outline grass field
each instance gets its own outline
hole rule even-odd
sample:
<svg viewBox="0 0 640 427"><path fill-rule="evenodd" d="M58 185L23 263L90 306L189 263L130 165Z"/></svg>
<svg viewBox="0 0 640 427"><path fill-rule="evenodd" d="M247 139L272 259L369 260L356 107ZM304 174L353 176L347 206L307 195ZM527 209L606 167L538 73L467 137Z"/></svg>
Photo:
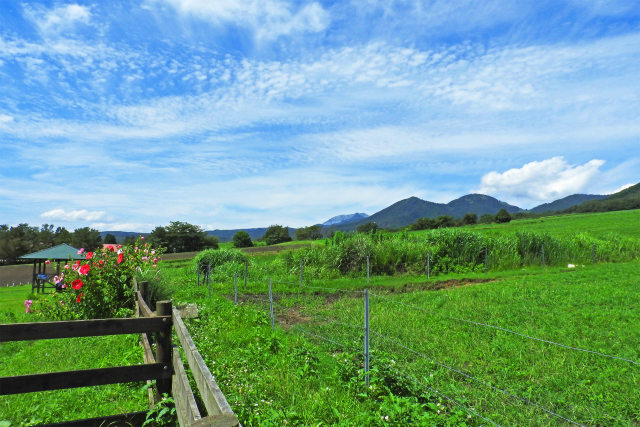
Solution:
<svg viewBox="0 0 640 427"><path fill-rule="evenodd" d="M586 232L596 237L606 236L607 233L618 233L627 237L633 237L640 238L640 210L628 210L599 213L577 214L558 216L553 216L531 219L514 220L506 224L481 224L472 226L468 228L492 234L507 232L527 231L544 232L561 237L574 235L582 232Z"/></svg>
<svg viewBox="0 0 640 427"><path fill-rule="evenodd" d="M368 284L364 275L322 280L308 273L301 288L295 269L283 268L283 254L265 251L252 255L247 288L239 278L239 305L234 304L232 267L217 269L210 298L207 286L197 286L194 265L188 258L163 261L159 281L151 285L165 296L172 296L175 303L196 302L201 316L186 321L197 346L243 425L270 426L293 425L387 426L404 425L598 425L633 426L640 425L640 295L640 262L599 263L579 267L527 265L520 268L440 274L429 278L419 273L372 276ZM135 337L110 337L114 340L13 343L0 345L0 375L59 370L72 360L73 370L96 362L107 366L127 358L141 360ZM101 411L138 410L146 403L139 387L70 391L65 395L56 393L0 398L0 414L15 425L30 425L30 420L41 421L82 418ZM583 232L604 240L613 233L626 237L640 237L640 210L513 221L509 224L478 225L468 228L500 237L525 230L566 238ZM0 288L0 314L15 320L24 319L24 299L30 288ZM370 291L370 387L364 385L364 288ZM272 274L275 330L271 329L266 279ZM79 402L98 399L104 395L104 403L92 408ZM33 362L44 352L43 365L34 370Z"/></svg>

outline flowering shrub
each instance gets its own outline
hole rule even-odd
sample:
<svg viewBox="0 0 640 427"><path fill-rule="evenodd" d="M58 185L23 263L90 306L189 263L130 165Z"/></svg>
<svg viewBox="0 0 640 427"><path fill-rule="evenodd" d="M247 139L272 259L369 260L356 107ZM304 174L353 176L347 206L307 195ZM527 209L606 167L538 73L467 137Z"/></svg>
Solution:
<svg viewBox="0 0 640 427"><path fill-rule="evenodd" d="M82 248L77 253L85 255L85 259L66 264L62 273L52 278L58 291L45 296L36 296L28 309L37 316L53 320L125 317L131 314L135 305L133 284L132 280L137 272L143 273L156 269L162 250L153 248L140 237L133 245L113 245L94 252L85 252Z"/></svg>

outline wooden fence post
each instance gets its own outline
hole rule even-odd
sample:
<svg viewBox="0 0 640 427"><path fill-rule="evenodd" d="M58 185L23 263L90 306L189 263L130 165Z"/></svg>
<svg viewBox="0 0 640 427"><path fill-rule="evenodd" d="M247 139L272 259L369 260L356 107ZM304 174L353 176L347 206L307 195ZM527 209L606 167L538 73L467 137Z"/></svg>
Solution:
<svg viewBox="0 0 640 427"><path fill-rule="evenodd" d="M171 333L172 323L170 320L166 320L166 326L164 331L158 333L156 345L156 362L164 364L164 370L172 370L172 352ZM172 316L172 301L158 301L156 304L156 316ZM171 396L171 378L167 379L160 379L156 381L159 398L164 393Z"/></svg>

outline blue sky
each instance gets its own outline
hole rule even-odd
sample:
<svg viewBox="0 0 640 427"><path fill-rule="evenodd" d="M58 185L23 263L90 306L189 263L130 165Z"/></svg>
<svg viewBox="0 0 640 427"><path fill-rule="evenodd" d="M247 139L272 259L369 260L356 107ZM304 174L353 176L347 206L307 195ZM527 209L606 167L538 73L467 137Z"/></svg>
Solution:
<svg viewBox="0 0 640 427"><path fill-rule="evenodd" d="M335 215L356 212L372 213L411 195L442 203L472 192L481 192L525 208L579 192L606 194L640 181L640 4L637 0L467 1L370 0L338 1L247 0L241 1L175 0L43 2L0 1L0 224L49 223L70 228L89 226L104 230L146 231L174 220L187 221L207 229L255 227L281 224L296 227L322 222Z"/></svg>

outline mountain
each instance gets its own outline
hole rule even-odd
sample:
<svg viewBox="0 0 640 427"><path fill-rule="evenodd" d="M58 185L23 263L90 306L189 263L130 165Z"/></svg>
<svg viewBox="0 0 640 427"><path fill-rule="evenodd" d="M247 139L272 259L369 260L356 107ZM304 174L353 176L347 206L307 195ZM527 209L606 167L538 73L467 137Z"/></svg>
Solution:
<svg viewBox="0 0 640 427"><path fill-rule="evenodd" d="M368 218L368 215L364 213L356 213L352 214L340 215L333 217L321 224L321 225L326 227L334 225L338 225L344 223L357 221L361 219Z"/></svg>
<svg viewBox="0 0 640 427"><path fill-rule="evenodd" d="M399 201L380 211L364 219L338 225L336 229L347 231L354 230L358 225L369 222L375 222L380 228L399 228L407 226L420 218L427 217L433 218L443 215L448 215L459 218L468 213L475 213L479 216L486 214L496 214L500 209L504 209L511 213L522 211L519 207L507 204L492 197L480 194L469 194L445 204L432 202L413 197Z"/></svg>
<svg viewBox="0 0 640 427"><path fill-rule="evenodd" d="M542 204L531 209L529 211L533 213L541 213L568 209L588 201L604 199L609 196L602 195L574 194L548 203Z"/></svg>
<svg viewBox="0 0 640 427"><path fill-rule="evenodd" d="M587 201L579 205L571 207L562 211L564 213L604 212L610 211L636 209L640 209L640 183L639 183L599 200L593 200Z"/></svg>
<svg viewBox="0 0 640 427"><path fill-rule="evenodd" d="M475 213L479 217L485 214L495 215L500 209L504 209L508 212L511 213L522 211L522 209L518 207L501 201L489 196L481 194L470 194L461 197L450 202L447 205L451 210L449 214L457 218L462 217L468 213Z"/></svg>

